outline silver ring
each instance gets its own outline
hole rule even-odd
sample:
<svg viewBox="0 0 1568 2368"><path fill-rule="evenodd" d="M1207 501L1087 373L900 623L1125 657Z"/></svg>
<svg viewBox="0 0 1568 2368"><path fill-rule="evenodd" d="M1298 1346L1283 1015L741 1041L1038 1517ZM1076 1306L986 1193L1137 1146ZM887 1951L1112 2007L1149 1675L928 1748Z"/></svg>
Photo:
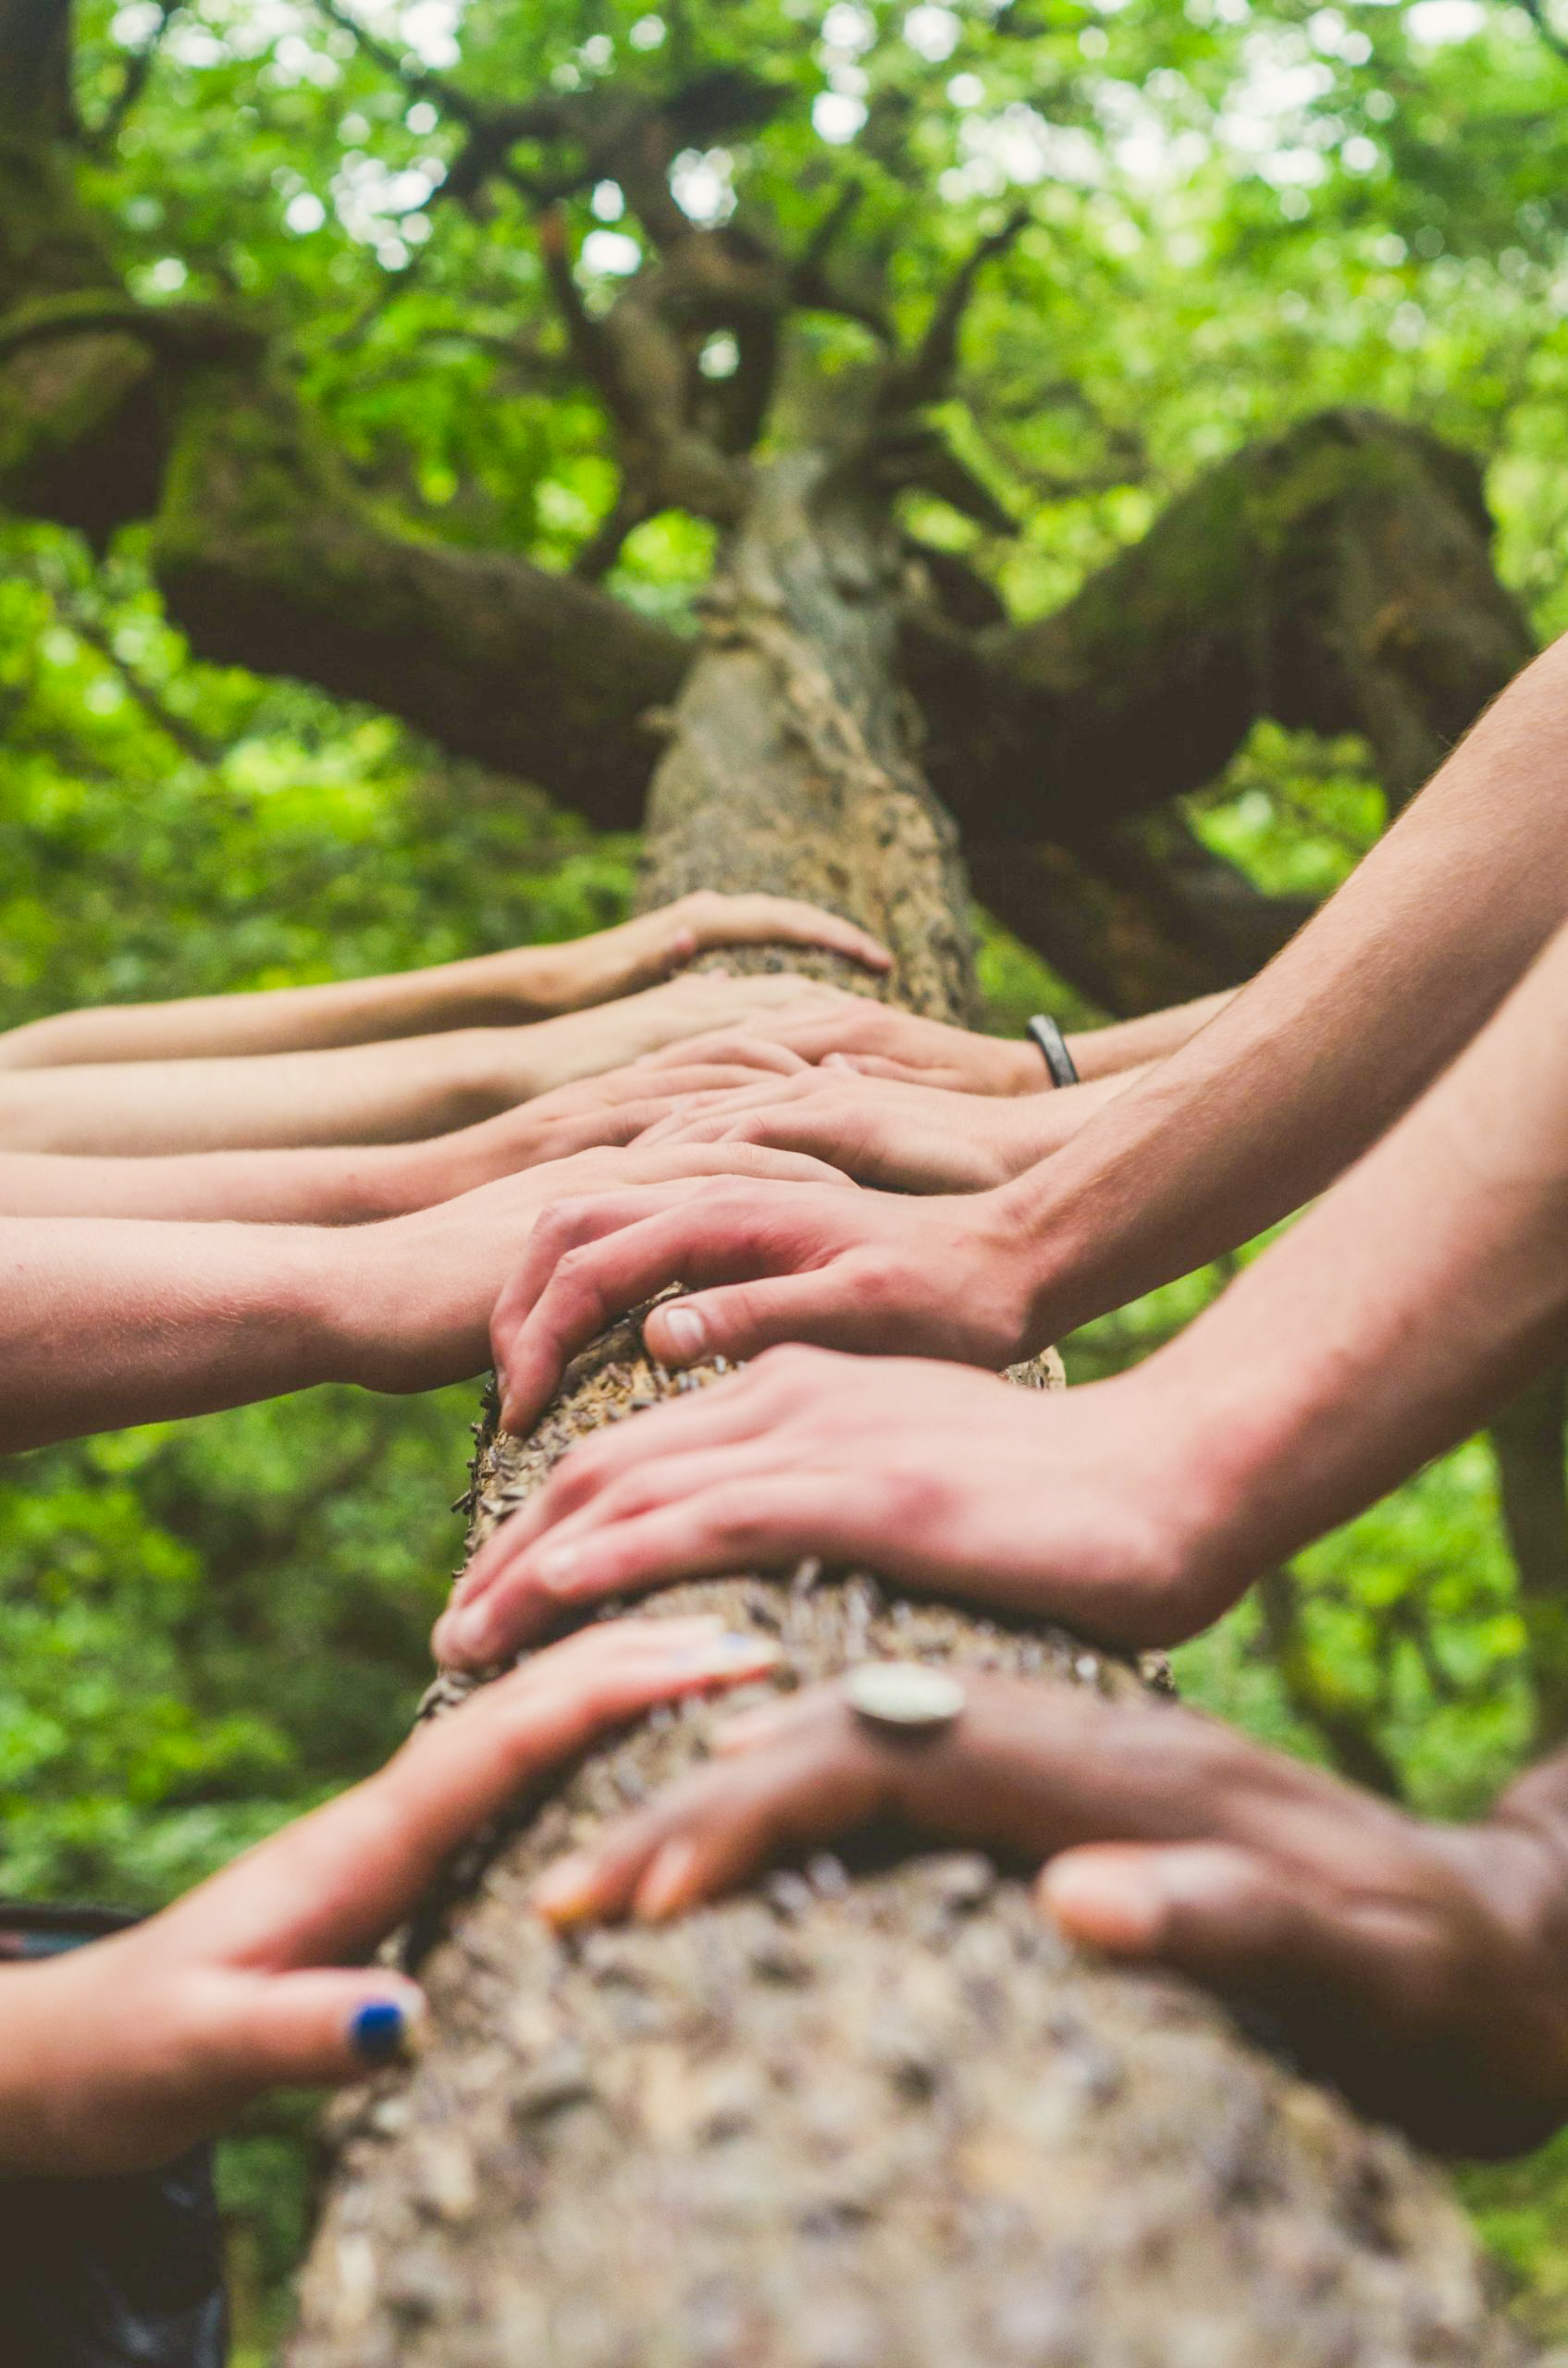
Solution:
<svg viewBox="0 0 1568 2368"><path fill-rule="evenodd" d="M965 1690L950 1671L913 1661L882 1660L861 1663L841 1680L844 1696L856 1714L878 1729L892 1729L907 1735L933 1733L952 1725L966 1707Z"/></svg>

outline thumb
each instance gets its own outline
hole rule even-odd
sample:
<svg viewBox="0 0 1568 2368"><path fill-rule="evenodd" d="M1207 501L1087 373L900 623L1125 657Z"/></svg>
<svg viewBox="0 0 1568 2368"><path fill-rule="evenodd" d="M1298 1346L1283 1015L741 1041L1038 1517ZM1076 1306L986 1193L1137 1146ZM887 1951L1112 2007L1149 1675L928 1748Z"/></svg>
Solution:
<svg viewBox="0 0 1568 2368"><path fill-rule="evenodd" d="M846 1304L846 1281L841 1271L821 1270L806 1275L770 1278L715 1289L658 1304L644 1321L644 1338L650 1353L664 1365L680 1368L720 1355L744 1360L772 1345L788 1341L853 1348L854 1310Z"/></svg>
<svg viewBox="0 0 1568 2368"><path fill-rule="evenodd" d="M328 2086L349 2081L416 2051L428 2025L428 2010L424 1992L411 1980L377 1967L349 1969L312 1969L276 1975L248 1972L225 1978L212 2048L226 2083L254 2091L277 2086Z"/></svg>
<svg viewBox="0 0 1568 2368"><path fill-rule="evenodd" d="M1038 1883L1040 1899L1067 1935L1113 1955L1154 1960L1185 1970L1204 1980L1273 1988L1276 1979L1324 1952L1319 1916L1302 1892L1301 1881L1255 1851L1229 1844L1198 1843L1153 1847L1132 1844L1101 1844L1067 1851L1046 1867Z"/></svg>

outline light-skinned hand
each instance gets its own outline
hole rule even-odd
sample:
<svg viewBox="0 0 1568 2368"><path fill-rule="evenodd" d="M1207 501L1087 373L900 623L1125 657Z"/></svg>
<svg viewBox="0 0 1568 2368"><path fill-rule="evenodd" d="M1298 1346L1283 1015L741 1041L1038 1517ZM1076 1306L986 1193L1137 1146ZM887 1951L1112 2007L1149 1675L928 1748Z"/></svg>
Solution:
<svg viewBox="0 0 1568 2368"><path fill-rule="evenodd" d="M785 1568L803 1558L871 1566L893 1580L1031 1616L1061 1618L1097 1636L1142 1646L1171 1642L1206 1624L1236 1596L1244 1575L1223 1557L1204 1485L1204 1460L1144 1386L1142 1370L1057 1395L1024 1390L993 1376L923 1360L867 1360L796 1347L771 1350L745 1371L603 1432L572 1449L542 1488L492 1535L460 1581L435 1634L438 1659L480 1667L616 1594L636 1594L690 1576Z"/></svg>
<svg viewBox="0 0 1568 2368"><path fill-rule="evenodd" d="M530 997L562 1011L597 1004L655 983L707 950L765 944L835 951L879 975L892 968L892 955L873 935L849 920L796 899L760 894L730 895L698 890L666 906L586 937L549 947L526 946L517 956Z"/></svg>
<svg viewBox="0 0 1568 2368"><path fill-rule="evenodd" d="M457 1844L552 1769L652 1705L765 1672L775 1654L764 1641L725 1635L715 1621L647 1620L598 1626L559 1646L416 1733L377 1775L275 1836L148 1922L51 1960L0 1969L0 2166L7 2173L99 2175L155 2165L227 2126L248 2102L271 2088L350 2081L417 2041L426 2013L421 1991L406 1977L360 1962L421 1896Z"/></svg>
<svg viewBox="0 0 1568 2368"><path fill-rule="evenodd" d="M1005 1191L919 1199L866 1190L847 1194L741 1177L700 1188L628 1190L551 1207L539 1217L519 1264L496 1303L492 1330L493 1359L503 1382L503 1422L524 1430L554 1393L567 1362L611 1320L678 1280L693 1294L653 1309L644 1329L650 1352L672 1368L720 1355L743 1360L777 1342L808 1342L876 1354L915 1354L1001 1368L1036 1344L1031 1265ZM719 1159L765 1155L739 1143L706 1147Z"/></svg>

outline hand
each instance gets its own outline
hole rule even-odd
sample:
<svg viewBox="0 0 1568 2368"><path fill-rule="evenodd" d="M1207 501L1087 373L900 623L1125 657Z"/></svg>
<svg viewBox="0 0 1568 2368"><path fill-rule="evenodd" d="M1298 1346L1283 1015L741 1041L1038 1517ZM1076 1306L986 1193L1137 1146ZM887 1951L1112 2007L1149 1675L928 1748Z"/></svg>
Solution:
<svg viewBox="0 0 1568 2368"><path fill-rule="evenodd" d="M925 1834L1049 1865L1040 1881L1041 1903L1069 1936L1121 1960L1168 1967L1269 2008L1310 2067L1335 2078L1365 2111L1400 2121L1425 2142L1472 2154L1500 2154L1537 2144L1568 2115L1568 1903L1560 1840L1509 1810L1473 1829L1435 1827L1190 1712L963 1672L967 1707L951 1729L920 1741L879 1737L831 1686L774 1702L735 1721L720 1739L722 1764L698 1770L544 1877L536 1903L558 1925L627 1913L660 1919L733 1886L773 1856L796 1855L891 1815Z"/></svg>
<svg viewBox="0 0 1568 2368"><path fill-rule="evenodd" d="M1138 1374L1051 1397L959 1368L914 1360L865 1361L792 1347L770 1351L745 1373L604 1431L572 1449L544 1486L492 1535L460 1581L434 1637L439 1660L482 1667L611 1595L634 1594L689 1576L786 1566L804 1557L870 1566L899 1581L1032 1617L1059 1617L1100 1637L1138 1645L1172 1642L1210 1622L1240 1592L1213 1545L1193 1445L1169 1418L1155 1419Z"/></svg>
<svg viewBox="0 0 1568 2368"><path fill-rule="evenodd" d="M687 971L661 986L526 1027L471 1031L460 1055L466 1068L478 1054L485 1071L487 1105L497 1112L544 1091L621 1067L685 1040L737 1030L762 1036L823 1018L861 997L789 972L735 976L721 971Z"/></svg>
<svg viewBox="0 0 1568 2368"><path fill-rule="evenodd" d="M156 2164L228 2124L250 2099L272 2087L351 2080L416 2036L426 2009L414 1983L377 1967L354 1966L418 1900L459 1841L508 1806L520 1790L651 1705L762 1673L775 1656L766 1642L723 1635L717 1621L657 1620L598 1626L557 1647L417 1733L377 1776L278 1834L149 1922L49 1962L0 1970L0 2165L7 2172L103 2175Z"/></svg>
<svg viewBox="0 0 1568 2368"><path fill-rule="evenodd" d="M1048 1086L1043 1064L1033 1044L996 1038L919 1017L864 996L844 998L832 1012L784 1014L765 1031L767 1039L810 1065L826 1064L895 1081L982 1094L1031 1094ZM701 1048L705 1057L745 1058L745 1030L724 1034ZM762 1055L759 1065L776 1066Z"/></svg>
<svg viewBox="0 0 1568 2368"><path fill-rule="evenodd" d="M665 977L704 951L740 944L787 944L835 951L880 974L892 968L892 956L874 937L850 921L797 900L759 894L730 896L700 890L655 911L639 915L618 926L552 948L524 948L517 958L525 968L525 985L534 1007L570 1011L631 993ZM548 982L541 994L540 972Z"/></svg>
<svg viewBox="0 0 1568 2368"><path fill-rule="evenodd" d="M698 1097L713 1098L729 1090L755 1082L756 1070L737 1065L675 1063L650 1075L647 1066L634 1064L561 1086L479 1123L416 1143L385 1147L378 1155L389 1173L375 1213L389 1216L427 1207L507 1176L569 1158L582 1152L620 1147L647 1139L651 1129L693 1106Z"/></svg>
<svg viewBox="0 0 1568 2368"><path fill-rule="evenodd" d="M810 1341L873 1353L901 1350L999 1368L1027 1349L1032 1317L1027 1257L1002 1194L916 1200L869 1192L821 1191L736 1178L698 1190L628 1191L549 1209L535 1228L521 1264L497 1302L492 1327L493 1358L502 1379L505 1426L525 1429L551 1397L569 1359L612 1319L678 1279L699 1293L651 1310L644 1332L651 1353L668 1366L683 1367L720 1353L740 1360L778 1340ZM753 1147L709 1146L713 1157L764 1156Z"/></svg>
<svg viewBox="0 0 1568 2368"><path fill-rule="evenodd" d="M1011 1098L969 1096L959 1104L949 1090L850 1075L830 1067L689 1095L638 1138L647 1143L744 1142L811 1153L863 1183L889 1190L925 1192L979 1191L1002 1185L1053 1151L1076 1129L1064 1121L1057 1136L1044 1122L1057 1117L1057 1102L1071 1103L1072 1092Z"/></svg>
<svg viewBox="0 0 1568 2368"><path fill-rule="evenodd" d="M488 1363L490 1315L542 1212L549 1206L556 1220L575 1202L561 1196L658 1189L666 1202L743 1172L759 1180L801 1182L849 1193L855 1188L822 1163L744 1146L663 1146L648 1150L636 1145L586 1152L499 1180L414 1213L327 1236L316 1264L324 1344L317 1375L390 1392L423 1390L471 1376Z"/></svg>

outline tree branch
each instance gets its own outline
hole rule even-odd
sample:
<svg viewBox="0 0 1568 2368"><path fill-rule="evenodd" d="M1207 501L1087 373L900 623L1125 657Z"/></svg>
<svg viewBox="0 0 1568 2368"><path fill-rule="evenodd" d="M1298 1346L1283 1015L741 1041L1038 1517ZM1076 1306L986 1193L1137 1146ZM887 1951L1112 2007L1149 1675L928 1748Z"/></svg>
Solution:
<svg viewBox="0 0 1568 2368"><path fill-rule="evenodd" d="M1008 250L1031 220L1029 207L1015 208L999 228L980 240L940 298L916 352L889 374L883 405L891 413L916 408L938 400L949 390L957 361L958 340L963 319L984 265Z"/></svg>
<svg viewBox="0 0 1568 2368"><path fill-rule="evenodd" d="M1557 31L1549 18L1544 0L1516 0L1518 4L1531 21L1542 42L1559 58L1568 63L1568 39Z"/></svg>
<svg viewBox="0 0 1568 2368"><path fill-rule="evenodd" d="M102 117L87 135L87 146L94 155L102 156L110 151L147 85L168 29L184 0L159 0L158 18L143 47L128 59L118 92Z"/></svg>
<svg viewBox="0 0 1568 2368"><path fill-rule="evenodd" d="M1273 1665L1290 1709L1327 1748L1332 1765L1347 1779L1394 1800L1402 1799L1404 1789L1400 1770L1365 1723L1364 1710L1354 1696L1313 1653L1302 1615L1301 1583L1290 1565L1279 1565L1258 1580L1255 1591Z"/></svg>

